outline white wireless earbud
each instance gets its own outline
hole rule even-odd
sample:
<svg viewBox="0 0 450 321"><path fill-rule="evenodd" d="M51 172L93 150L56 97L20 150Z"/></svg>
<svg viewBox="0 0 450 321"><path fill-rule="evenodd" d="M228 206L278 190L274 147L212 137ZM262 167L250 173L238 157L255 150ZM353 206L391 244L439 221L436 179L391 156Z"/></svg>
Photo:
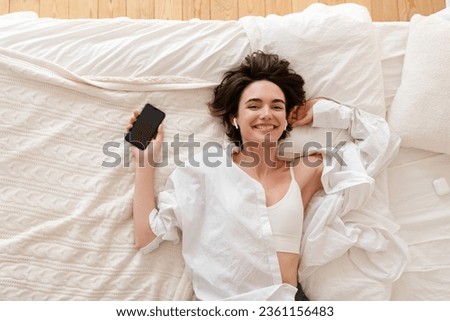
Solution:
<svg viewBox="0 0 450 321"><path fill-rule="evenodd" d="M239 129L239 125L238 127L236 116L233 120L234 127L237 129Z"/></svg>

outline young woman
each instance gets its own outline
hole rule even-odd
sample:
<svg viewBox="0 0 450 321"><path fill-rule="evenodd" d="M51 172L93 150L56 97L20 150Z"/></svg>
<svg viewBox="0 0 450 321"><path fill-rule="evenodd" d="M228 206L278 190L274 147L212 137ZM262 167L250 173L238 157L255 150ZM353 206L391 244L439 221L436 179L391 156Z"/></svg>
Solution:
<svg viewBox="0 0 450 321"><path fill-rule="evenodd" d="M133 206L136 246L146 252L154 250L162 240L182 241L184 259L193 284L196 297L201 300L293 300L298 290L301 298L301 287L297 288L304 211L313 195L321 188L322 163L320 154L290 162L276 158L278 143L292 128L290 124L306 124L312 121L312 107L317 100L305 102L304 83L302 77L289 68L289 62L275 55L256 52L246 57L241 66L226 73L220 85L215 89L213 99L209 105L211 114L221 118L226 133L236 148L217 151L213 167L200 161L200 166L177 167L169 178L165 190L159 194L156 204L154 189L154 159L160 152L164 128L159 128L157 136L144 153L132 148L136 161L135 194ZM139 113L134 112L127 129L132 127Z"/></svg>

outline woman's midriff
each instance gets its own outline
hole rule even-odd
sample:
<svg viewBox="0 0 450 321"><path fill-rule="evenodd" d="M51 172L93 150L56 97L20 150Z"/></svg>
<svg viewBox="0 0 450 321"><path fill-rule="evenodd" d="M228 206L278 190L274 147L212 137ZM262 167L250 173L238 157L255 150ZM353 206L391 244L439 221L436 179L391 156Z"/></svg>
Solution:
<svg viewBox="0 0 450 321"><path fill-rule="evenodd" d="M300 260L299 254L283 252L277 252L277 255L281 273L282 281L283 283L287 283L297 287L298 281L298 268Z"/></svg>

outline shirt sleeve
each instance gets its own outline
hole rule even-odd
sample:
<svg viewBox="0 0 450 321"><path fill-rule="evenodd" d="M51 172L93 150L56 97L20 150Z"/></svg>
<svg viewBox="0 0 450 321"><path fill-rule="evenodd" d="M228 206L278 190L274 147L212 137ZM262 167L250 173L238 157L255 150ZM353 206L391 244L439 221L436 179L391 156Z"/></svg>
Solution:
<svg viewBox="0 0 450 321"><path fill-rule="evenodd" d="M164 189L158 194L157 201L157 209L152 210L149 216L149 226L156 236L154 240L142 249L145 254L158 248L159 244L164 241L180 242L183 237L182 229L188 224L193 222L202 221L201 214L205 213L204 206L206 197L205 192L206 189L204 183L205 179L204 174L204 170L198 166L192 166L186 163L186 166L177 166L168 178ZM199 164L198 158L195 164Z"/></svg>
<svg viewBox="0 0 450 321"><path fill-rule="evenodd" d="M173 173L168 179L165 188L158 196L158 209L153 209L148 216L148 222L150 228L156 236L154 240L140 250L144 253L148 253L153 251L158 248L160 243L164 241L172 241L177 244L180 240L180 236L182 227L181 223L182 218L179 209L179 200L175 186L177 174Z"/></svg>
<svg viewBox="0 0 450 321"><path fill-rule="evenodd" d="M373 178L387 166L397 153L400 145L400 137L391 131L385 119L359 109L346 106L333 101L323 99L317 102L313 107L313 127L344 129L352 136L352 141L339 143L335 147L327 146L320 150L324 157L324 169L322 175L322 182L325 192L329 194L344 190L344 205L343 214L364 204L373 191L375 182Z"/></svg>

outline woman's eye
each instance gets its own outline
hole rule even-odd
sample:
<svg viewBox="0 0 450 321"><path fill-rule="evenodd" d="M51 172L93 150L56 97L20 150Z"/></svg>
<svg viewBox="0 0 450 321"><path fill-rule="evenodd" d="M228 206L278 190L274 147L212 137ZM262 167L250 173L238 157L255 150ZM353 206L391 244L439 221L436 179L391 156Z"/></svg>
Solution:
<svg viewBox="0 0 450 321"><path fill-rule="evenodd" d="M251 105L247 108L252 109L256 109L259 107L255 105Z"/></svg>
<svg viewBox="0 0 450 321"><path fill-rule="evenodd" d="M273 108L277 110L284 110L284 107L282 106L274 106Z"/></svg>

